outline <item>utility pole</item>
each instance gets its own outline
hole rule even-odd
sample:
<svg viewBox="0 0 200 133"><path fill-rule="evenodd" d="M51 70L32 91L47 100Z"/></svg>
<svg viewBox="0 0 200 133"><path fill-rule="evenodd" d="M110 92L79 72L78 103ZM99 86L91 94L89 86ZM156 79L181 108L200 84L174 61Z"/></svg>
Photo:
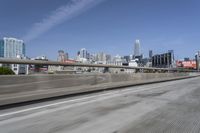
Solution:
<svg viewBox="0 0 200 133"><path fill-rule="evenodd" d="M199 67L200 61L200 51L195 55L196 61L196 68L198 72L200 69L200 65Z"/></svg>

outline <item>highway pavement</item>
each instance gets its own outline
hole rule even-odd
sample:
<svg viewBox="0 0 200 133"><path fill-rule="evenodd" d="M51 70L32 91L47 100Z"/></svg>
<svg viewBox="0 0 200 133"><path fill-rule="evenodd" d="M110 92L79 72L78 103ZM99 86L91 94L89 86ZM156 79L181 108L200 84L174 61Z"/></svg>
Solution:
<svg viewBox="0 0 200 133"><path fill-rule="evenodd" d="M200 77L193 78L180 80L160 83L130 87L102 92L66 98L23 106L0 110L0 133L146 133L200 133Z"/></svg>

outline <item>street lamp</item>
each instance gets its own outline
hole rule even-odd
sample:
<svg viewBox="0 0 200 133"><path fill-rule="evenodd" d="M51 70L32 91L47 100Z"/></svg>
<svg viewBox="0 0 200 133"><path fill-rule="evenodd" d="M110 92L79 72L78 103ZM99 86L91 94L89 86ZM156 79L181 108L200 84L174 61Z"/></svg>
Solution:
<svg viewBox="0 0 200 133"><path fill-rule="evenodd" d="M200 70L199 66L200 67L199 65L200 61L200 50L199 52L195 54L196 62L196 68L198 72Z"/></svg>

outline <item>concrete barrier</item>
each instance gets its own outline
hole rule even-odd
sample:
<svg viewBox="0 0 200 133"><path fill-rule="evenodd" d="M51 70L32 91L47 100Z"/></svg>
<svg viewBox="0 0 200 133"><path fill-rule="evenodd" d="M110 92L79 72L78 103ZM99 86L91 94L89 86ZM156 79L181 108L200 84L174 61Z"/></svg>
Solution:
<svg viewBox="0 0 200 133"><path fill-rule="evenodd" d="M128 86L141 84L158 82L183 78L186 78L199 75L196 73L138 73L134 74L92 74L70 75L40 75L18 76L0 76L0 106L5 105L36 100L52 97L56 97L65 95L69 95L76 94L92 92Z"/></svg>

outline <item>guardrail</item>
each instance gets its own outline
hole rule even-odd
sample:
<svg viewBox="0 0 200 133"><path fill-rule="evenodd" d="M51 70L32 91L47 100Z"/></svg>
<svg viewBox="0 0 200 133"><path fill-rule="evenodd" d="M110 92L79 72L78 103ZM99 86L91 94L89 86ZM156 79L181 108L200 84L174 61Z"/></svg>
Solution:
<svg viewBox="0 0 200 133"><path fill-rule="evenodd" d="M107 68L111 68L128 69L132 69L144 71L145 70L156 72L158 71L163 72L197 72L197 70L193 70L178 68L161 68L145 67L140 67L124 66L112 65L96 64L92 64L76 63L69 63L53 61L46 61L34 60L30 60L14 59L10 59L0 58L0 64L19 64L36 65L44 65L61 66L65 66L82 67L92 67Z"/></svg>

